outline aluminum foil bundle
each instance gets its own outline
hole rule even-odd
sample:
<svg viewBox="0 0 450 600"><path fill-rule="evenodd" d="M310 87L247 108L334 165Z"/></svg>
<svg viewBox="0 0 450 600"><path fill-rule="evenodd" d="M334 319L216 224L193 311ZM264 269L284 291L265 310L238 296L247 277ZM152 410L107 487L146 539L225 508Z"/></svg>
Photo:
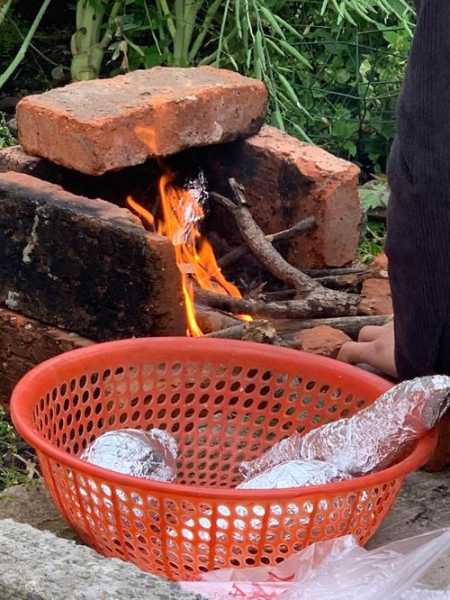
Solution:
<svg viewBox="0 0 450 600"><path fill-rule="evenodd" d="M320 461L315 461L293 460L278 465L244 482L237 486L238 489L277 489L318 485L337 481L348 480L350 476L339 471L334 465Z"/></svg>
<svg viewBox="0 0 450 600"><path fill-rule="evenodd" d="M170 482L175 480L177 471L176 461L178 452L176 440L167 432L157 429L146 431L131 429L123 429L104 433L82 452L80 458L95 465L131 476L160 481Z"/></svg>
<svg viewBox="0 0 450 600"><path fill-rule="evenodd" d="M343 419L330 423L311 431L305 435L295 434L275 445L262 456L252 461L242 463L240 470L246 480L289 460L317 460L332 464L340 471L354 476L358 476L386 468L402 458L414 442L435 426L450 407L450 376L430 376L401 383L384 394L370 406L350 418Z"/></svg>

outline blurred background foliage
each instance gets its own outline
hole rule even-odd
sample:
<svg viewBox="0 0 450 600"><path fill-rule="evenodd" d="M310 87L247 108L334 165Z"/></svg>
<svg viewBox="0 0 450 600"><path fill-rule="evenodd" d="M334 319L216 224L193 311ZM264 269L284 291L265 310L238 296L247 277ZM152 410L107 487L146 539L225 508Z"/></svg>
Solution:
<svg viewBox="0 0 450 600"><path fill-rule="evenodd" d="M265 80L271 95L270 122L302 139L313 142L359 164L367 174L383 173L394 130L395 107L413 29L414 14L408 0L80 0L61 4L54 0L0 0L0 89L3 94L36 91L78 79L109 76L129 70L167 64L182 66L209 64L230 68ZM0 123L0 138L4 144L10 142Z"/></svg>

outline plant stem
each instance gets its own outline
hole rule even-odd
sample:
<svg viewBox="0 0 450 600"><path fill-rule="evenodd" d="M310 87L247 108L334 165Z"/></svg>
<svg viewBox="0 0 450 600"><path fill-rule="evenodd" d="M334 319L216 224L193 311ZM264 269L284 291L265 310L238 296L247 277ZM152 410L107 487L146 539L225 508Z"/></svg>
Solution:
<svg viewBox="0 0 450 600"><path fill-rule="evenodd" d="M156 0L157 6L160 10L167 22L167 27L171 36L173 40L175 40L176 34L176 29L172 14L169 8L166 0Z"/></svg>
<svg viewBox="0 0 450 600"><path fill-rule="evenodd" d="M204 3L204 0L186 0L185 13L185 22L184 45L185 63L189 65L189 50L192 40L194 29L197 22L198 14Z"/></svg>
<svg viewBox="0 0 450 600"><path fill-rule="evenodd" d="M43 18L51 0L44 0L29 30L27 35L23 41L18 52L13 60L7 68L0 76L0 89L2 88L17 68L24 58L29 47L32 39Z"/></svg>
<svg viewBox="0 0 450 600"><path fill-rule="evenodd" d="M224 40L224 35L230 4L230 0L226 0L223 19L222 20L221 28L219 38L219 43L217 53L216 62L216 66L219 67L220 65L220 60L222 52Z"/></svg>
<svg viewBox="0 0 450 600"><path fill-rule="evenodd" d="M112 8L108 21L106 30L102 39L100 43L101 48L106 49L111 42L112 38L112 34L114 22L119 13L119 12L123 5L123 0L116 0L116 1Z"/></svg>
<svg viewBox="0 0 450 600"><path fill-rule="evenodd" d="M209 8L206 13L205 17L201 26L201 30L197 37L192 45L189 55L189 62L192 64L195 60L197 56L203 45L205 39L210 29L210 27L219 9L222 4L223 0L216 0Z"/></svg>
<svg viewBox="0 0 450 600"><path fill-rule="evenodd" d="M184 63L185 53L184 49L185 29L185 5L184 0L176 0L175 3L176 28L176 32L174 50L174 64L177 66L185 66Z"/></svg>
<svg viewBox="0 0 450 600"><path fill-rule="evenodd" d="M7 0L5 4L3 4L0 8L0 26L1 26L8 12L12 2L12 0Z"/></svg>

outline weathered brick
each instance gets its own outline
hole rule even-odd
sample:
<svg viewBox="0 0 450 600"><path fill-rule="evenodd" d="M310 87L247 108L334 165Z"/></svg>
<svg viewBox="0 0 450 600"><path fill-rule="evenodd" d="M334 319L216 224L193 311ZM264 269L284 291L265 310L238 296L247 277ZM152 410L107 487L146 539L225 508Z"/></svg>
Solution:
<svg viewBox="0 0 450 600"><path fill-rule="evenodd" d="M99 199L93 200L74 195L57 186L23 174L7 173L0 175L0 302L10 309L52 325L73 331L97 341L145 335L176 335L185 333L185 322L179 273L176 265L173 246L167 239L155 234L148 234L139 220L126 210Z"/></svg>
<svg viewBox="0 0 450 600"><path fill-rule="evenodd" d="M322 325L310 329L299 331L294 337L294 342L297 348L309 353L335 358L338 354L342 346L351 339L347 334L330 326Z"/></svg>
<svg viewBox="0 0 450 600"><path fill-rule="evenodd" d="M48 179L56 170L55 166L45 160L35 156L31 156L25 153L20 145L18 145L0 149L0 173L12 171L32 175L36 177L48 180Z"/></svg>
<svg viewBox="0 0 450 600"><path fill-rule="evenodd" d="M7 309L0 308L0 404L7 404L14 387L21 377L36 365L50 358L67 351L88 346L94 342L76 334L65 331L26 317Z"/></svg>
<svg viewBox="0 0 450 600"><path fill-rule="evenodd" d="M361 300L359 308L362 314L371 315L389 315L393 314L393 308L390 284L389 279L377 278L372 278L364 280L361 293Z"/></svg>
<svg viewBox="0 0 450 600"><path fill-rule="evenodd" d="M317 147L306 144L270 126L265 126L259 133L245 140L204 152L211 183L225 191L224 184L231 175L245 186L249 207L255 219L266 233L274 233L292 225L307 216L315 216L318 224L317 229L309 234L290 241L288 247L288 259L297 266L307 268L343 266L353 260L359 239L362 214L357 189L359 170L355 165L336 157Z"/></svg>
<svg viewBox="0 0 450 600"><path fill-rule="evenodd" d="M261 82L244 77L234 72L207 67L185 69L157 67L153 69L138 71L108 79L76 83L41 94L24 98L17 106L17 121L20 141L26 152L46 158L56 163L85 173L94 175L142 163L150 156L169 156L187 148L225 142L256 133L263 123L267 101L267 91Z"/></svg>

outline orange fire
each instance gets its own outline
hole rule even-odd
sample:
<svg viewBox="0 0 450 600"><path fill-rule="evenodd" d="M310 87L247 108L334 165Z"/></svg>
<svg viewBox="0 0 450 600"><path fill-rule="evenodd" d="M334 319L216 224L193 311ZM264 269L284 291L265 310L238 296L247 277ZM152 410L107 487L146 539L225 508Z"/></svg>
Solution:
<svg viewBox="0 0 450 600"><path fill-rule="evenodd" d="M209 242L200 235L199 226L204 217L204 211L195 195L187 190L173 185L173 174L163 174L159 182L159 192L161 207L161 218L156 219L151 212L147 210L129 196L127 200L128 205L144 220L151 226L156 226L156 231L171 240L175 249L176 261L181 275L188 325L188 335L200 336L204 334L196 321L194 300L194 284L203 289L208 290L238 298L242 297L238 289L224 277L218 265L212 248Z"/></svg>

